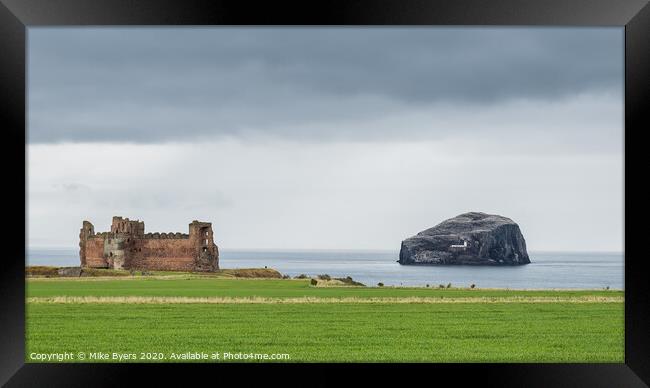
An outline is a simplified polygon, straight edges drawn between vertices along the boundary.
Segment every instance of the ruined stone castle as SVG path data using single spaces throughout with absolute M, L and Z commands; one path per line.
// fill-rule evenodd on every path
M 179 233 L 145 233 L 144 222 L 136 220 L 132 221 L 127 218 L 113 217 L 110 232 L 95 233 L 93 224 L 88 221 L 83 221 L 83 225 L 80 231 L 80 255 L 81 267 L 123 269 L 185 271 L 197 271 L 206 272 L 218 270 L 218 249 L 213 240 L 213 233 L 211 223 L 195 221 L 189 224 L 189 234 Z

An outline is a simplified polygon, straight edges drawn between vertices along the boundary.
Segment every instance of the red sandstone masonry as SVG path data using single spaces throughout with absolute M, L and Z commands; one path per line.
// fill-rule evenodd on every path
M 82 267 L 151 270 L 190 271 L 213 271 L 218 269 L 218 247 L 214 244 L 213 233 L 211 223 L 194 221 L 189 226 L 189 234 L 177 233 L 144 233 L 144 223 L 140 221 L 131 221 L 127 218 L 113 217 L 111 231 L 95 234 L 93 225 L 89 221 L 84 221 L 80 234 L 80 261 Z
M 193 270 L 194 262 L 195 248 L 188 237 L 183 239 L 148 239 L 136 240 L 131 253 L 131 266 L 135 268 L 163 270 L 180 270 L 189 271 Z
M 86 243 L 86 266 L 95 268 L 104 267 L 104 268 L 108 267 L 108 263 L 104 257 L 104 240 L 97 238 L 89 238 Z

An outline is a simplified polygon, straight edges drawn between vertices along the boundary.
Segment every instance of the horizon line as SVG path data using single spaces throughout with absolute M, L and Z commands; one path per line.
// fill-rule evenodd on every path
M 379 248 L 245 248 L 239 247 L 223 248 L 219 247 L 219 251 L 230 251 L 235 252 L 239 251 L 256 252 L 303 252 L 307 251 L 318 252 L 347 252 L 351 251 L 382 252 L 399 252 L 399 249 Z M 556 249 L 552 250 L 529 250 L 528 253 L 601 253 L 624 254 L 625 250 L 602 250 Z M 26 246 L 26 250 L 46 250 L 44 249 L 71 250 L 76 249 L 76 247 L 62 246 Z

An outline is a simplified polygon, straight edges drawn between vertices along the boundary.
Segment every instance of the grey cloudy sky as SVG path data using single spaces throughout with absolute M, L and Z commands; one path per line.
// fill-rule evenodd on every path
M 30 246 L 75 246 L 81 219 L 90 219 L 99 231 L 107 229 L 113 214 L 143 219 L 148 231 L 184 231 L 192 218 L 213 221 L 217 243 L 223 248 L 359 248 L 398 249 L 401 239 L 465 211 L 487 211 L 509 216 L 520 224 L 531 250 L 622 250 L 623 184 L 623 28 L 288 28 L 30 28 L 28 32 L 28 232 Z

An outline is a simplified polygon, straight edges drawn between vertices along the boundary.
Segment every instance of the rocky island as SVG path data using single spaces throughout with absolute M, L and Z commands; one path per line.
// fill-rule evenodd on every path
M 518 265 L 530 263 L 524 238 L 518 225 L 510 219 L 499 215 L 493 215 L 480 212 L 468 212 L 444 221 L 437 225 L 403 241 L 401 245 L 399 264 L 452 264 L 469 265 Z

